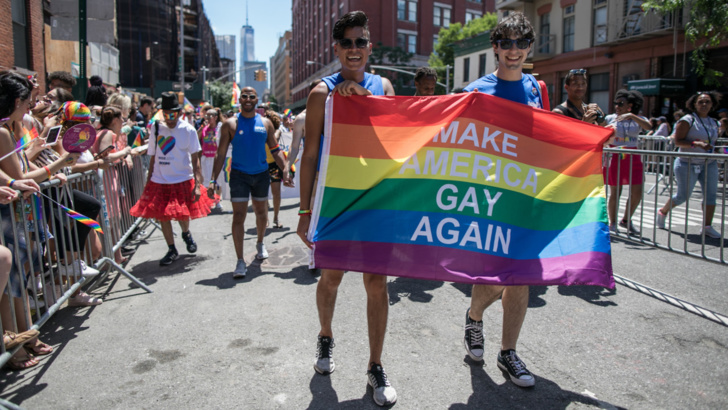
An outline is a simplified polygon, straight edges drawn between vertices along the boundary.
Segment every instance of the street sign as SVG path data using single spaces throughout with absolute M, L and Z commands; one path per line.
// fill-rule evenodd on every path
M 182 84 L 180 83 L 174 83 L 173 85 L 173 89 L 177 90 L 181 90 L 182 86 Z M 184 86 L 185 90 L 190 90 L 193 88 L 192 84 L 186 82 Z

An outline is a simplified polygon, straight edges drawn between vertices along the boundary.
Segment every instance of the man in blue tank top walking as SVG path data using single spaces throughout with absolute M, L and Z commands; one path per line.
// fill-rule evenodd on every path
M 515 384 L 522 387 L 534 387 L 535 379 L 515 352 L 518 337 L 527 311 L 529 295 L 529 286 L 506 286 L 474 285 L 472 290 L 471 305 L 466 314 L 464 344 L 470 358 L 479 362 L 483 360 L 484 347 L 483 326 L 483 316 L 485 309 L 502 297 L 503 315 L 501 348 L 497 358 L 497 366 L 509 375 L 510 380 Z M 530 51 L 534 38 L 533 27 L 522 13 L 516 12 L 501 21 L 491 33 L 491 41 L 498 65 L 496 71 L 477 80 L 465 87 L 465 92 L 482 92 L 537 108 L 550 109 L 544 101 L 540 84 L 532 75 L 522 73 L 523 65 Z
M 244 278 L 248 272 L 243 252 L 244 224 L 247 213 L 249 197 L 252 197 L 253 207 L 255 213 L 257 233 L 256 258 L 260 260 L 268 258 L 268 253 L 263 242 L 268 216 L 267 204 L 270 181 L 265 145 L 267 144 L 277 164 L 283 171 L 283 181 L 286 186 L 292 186 L 283 153 L 275 140 L 275 132 L 271 121 L 254 112 L 259 98 L 253 87 L 244 87 L 239 98 L 241 110 L 239 114 L 228 119 L 222 124 L 218 148 L 213 167 L 212 179 L 208 187 L 208 195 L 212 195 L 217 184 L 217 178 L 224 164 L 229 144 L 232 145 L 232 161 L 229 182 L 233 212 L 232 233 L 237 259 L 236 267 L 233 274 L 233 278 Z
M 341 63 L 341 72 L 324 78 L 310 93 L 307 101 L 305 125 L 306 142 L 301 160 L 300 203 L 298 234 L 307 246 L 313 246 L 307 237 L 310 222 L 315 185 L 320 158 L 320 149 L 323 136 L 325 104 L 330 91 L 344 96 L 359 95 L 394 95 L 393 87 L 388 80 L 366 72 L 366 66 L 372 47 L 366 13 L 355 11 L 342 16 L 333 27 L 334 51 Z M 363 279 L 367 297 L 367 314 L 370 354 L 367 375 L 369 384 L 373 390 L 373 400 L 380 406 L 392 405 L 397 399 L 396 392 L 388 380 L 381 362 L 389 305 L 386 276 L 363 273 Z M 317 287 L 317 306 L 321 327 L 318 337 L 317 356 L 314 368 L 319 374 L 328 375 L 334 371 L 335 365 L 332 355 L 334 344 L 332 322 L 338 287 L 343 277 L 343 271 L 323 269 Z

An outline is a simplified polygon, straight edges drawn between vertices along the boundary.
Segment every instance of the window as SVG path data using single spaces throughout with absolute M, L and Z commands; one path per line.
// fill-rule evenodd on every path
M 605 0 L 594 0 L 593 23 L 593 45 L 596 45 L 604 43 L 608 40 L 607 35 L 607 9 Z
M 611 107 L 609 96 L 609 73 L 604 73 L 600 74 L 596 74 L 590 75 L 589 82 L 589 102 L 598 104 L 598 105 L 603 111 L 607 112 Z
M 413 0 L 397 0 L 397 12 L 398 20 L 409 21 L 416 22 L 417 8 L 417 1 Z
M 30 68 L 28 59 L 27 34 L 26 5 L 24 0 L 12 0 L 12 12 L 12 22 L 14 49 L 14 57 L 15 65 L 19 67 Z
M 397 16 L 398 20 L 405 20 L 406 14 L 406 0 L 398 0 L 397 3 Z
M 418 21 L 417 20 L 416 16 L 417 14 L 417 2 L 415 1 L 408 1 L 408 20 L 414 22 Z
M 403 50 L 406 50 L 407 39 L 407 35 L 403 33 L 398 33 L 397 36 L 397 47 L 398 47 Z
M 408 44 L 407 51 L 410 53 L 416 53 L 416 36 L 414 35 L 409 35 L 408 38 Z
M 470 21 L 474 19 L 477 19 L 482 17 L 482 13 L 474 11 L 468 10 L 466 10 L 465 21 L 466 24 Z
M 435 6 L 433 12 L 433 22 L 434 26 L 449 27 L 451 18 L 451 9 L 447 7 Z
M 574 5 L 571 5 L 564 8 L 563 33 L 563 52 L 569 52 L 574 51 L 574 32 L 575 26 Z
M 416 53 L 416 49 L 417 41 L 416 32 L 399 32 L 397 35 L 397 47 L 401 48 L 401 49 L 411 53 Z
M 544 54 L 550 54 L 550 13 L 546 13 L 540 16 L 540 32 L 537 52 Z
M 478 76 L 479 78 L 485 76 L 486 72 L 486 54 L 484 53 L 479 55 L 479 67 Z
M 469 58 L 464 58 L 463 63 L 463 79 L 464 83 L 469 81 L 470 58 L 468 57 Z

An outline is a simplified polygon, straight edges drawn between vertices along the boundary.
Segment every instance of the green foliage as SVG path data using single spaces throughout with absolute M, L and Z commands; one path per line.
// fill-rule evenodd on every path
M 497 17 L 496 13 L 487 13 L 480 18 L 474 19 L 470 21 L 464 26 L 460 23 L 453 23 L 447 28 L 442 28 L 439 33 L 438 40 L 433 52 L 430 56 L 428 62 L 429 66 L 435 68 L 441 81 L 444 81 L 446 69 L 447 65 L 454 66 L 454 51 L 452 44 L 456 42 L 482 33 L 493 29 L 497 24 Z M 453 79 L 451 75 L 451 84 Z
M 211 102 L 213 106 L 218 107 L 224 112 L 226 112 L 232 108 L 231 104 L 232 94 L 232 82 L 227 82 L 215 81 L 210 83 L 208 87 L 210 96 Z
M 720 85 L 719 79 L 724 76 L 724 73 L 708 66 L 709 64 L 708 47 L 717 46 L 722 40 L 728 40 L 728 28 L 726 24 L 728 20 L 728 2 L 711 0 L 646 0 L 642 6 L 643 10 L 649 10 L 664 15 L 675 11 L 680 12 L 685 7 L 690 9 L 690 17 L 685 26 L 685 33 L 687 38 L 696 48 L 691 55 L 691 60 L 696 74 L 702 78 L 704 85 Z
M 377 42 L 377 46 L 373 47 L 372 53 L 369 58 L 369 63 L 376 65 L 408 65 L 414 55 L 413 53 L 410 53 L 397 46 L 393 47 L 387 46 L 383 46 L 381 42 Z

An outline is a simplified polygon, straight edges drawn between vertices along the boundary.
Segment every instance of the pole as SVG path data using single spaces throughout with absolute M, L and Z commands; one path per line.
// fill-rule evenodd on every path
M 449 84 L 450 76 L 450 65 L 447 65 L 446 68 L 446 83 L 445 88 L 446 94 L 449 94 L 450 92 Z
M 86 1 L 87 0 L 79 0 L 79 67 L 80 71 L 79 92 L 81 95 L 77 97 L 85 100 L 87 91 L 88 84 L 86 68 L 86 55 L 87 33 Z
M 206 77 L 206 73 L 208 70 L 206 66 L 202 66 L 201 70 L 203 74 L 203 101 L 207 101 L 207 90 Z
M 179 63 L 180 73 L 181 93 L 184 101 L 185 86 L 184 67 L 184 22 L 183 1 L 185 0 L 180 0 L 179 19 L 180 17 L 180 58 Z

